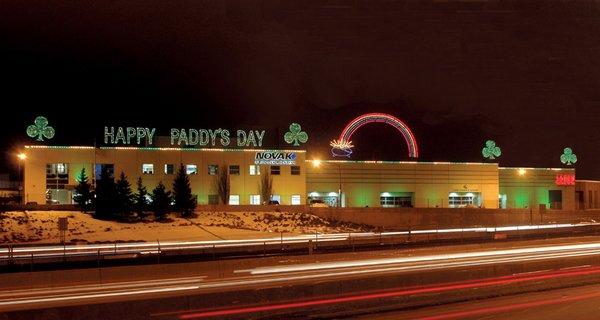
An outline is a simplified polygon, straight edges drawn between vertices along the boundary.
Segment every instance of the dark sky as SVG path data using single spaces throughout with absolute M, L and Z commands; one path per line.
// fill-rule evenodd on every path
M 365 112 L 386 111 L 404 120 L 415 131 L 421 150 L 421 160 L 454 161 L 482 161 L 481 150 L 486 139 L 494 139 L 503 150 L 500 165 L 558 167 L 563 147 L 571 146 L 578 157 L 578 178 L 600 179 L 600 127 L 600 3 L 577 1 L 315 1 L 78 1 L 0 1 L 0 88 L 3 119 L 0 129 L 0 142 L 8 159 L 21 143 L 30 141 L 23 132 L 38 114 L 46 115 L 58 133 L 53 144 L 89 144 L 105 125 L 137 125 L 163 128 L 178 127 L 214 128 L 260 127 L 284 131 L 291 121 L 298 121 L 310 135 L 309 157 L 328 157 L 328 142 L 337 136 L 347 121 Z M 406 160 L 406 144 L 391 127 L 369 125 L 354 135 L 356 150 L 354 159 Z

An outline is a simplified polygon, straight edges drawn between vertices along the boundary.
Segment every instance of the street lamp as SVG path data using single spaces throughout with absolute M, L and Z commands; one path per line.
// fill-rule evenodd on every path
M 27 155 L 22 152 L 17 155 L 18 161 L 17 160 L 18 168 L 18 189 L 19 193 L 18 193 L 20 200 L 21 204 L 24 204 L 24 200 L 22 194 L 23 185 L 22 180 L 21 166 L 21 162 L 23 162 L 27 159 Z

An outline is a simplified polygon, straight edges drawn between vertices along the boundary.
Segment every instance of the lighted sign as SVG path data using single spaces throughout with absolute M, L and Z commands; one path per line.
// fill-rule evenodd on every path
M 216 146 L 227 147 L 231 145 L 231 132 L 226 129 L 198 129 L 170 128 L 170 144 L 173 146 L 196 146 L 200 147 L 209 146 Z M 121 144 L 125 145 L 136 144 L 141 144 L 152 145 L 154 137 L 156 132 L 156 128 L 136 127 L 104 127 L 104 144 Z M 237 130 L 235 133 L 235 145 L 239 147 L 261 147 L 265 134 L 265 130 Z
M 575 184 L 575 174 L 558 174 L 556 175 L 555 184 L 558 186 L 574 186 Z
M 343 130 L 338 139 L 330 142 L 332 155 L 336 157 L 340 156 L 351 157 L 353 145 L 351 139 L 352 135 L 361 127 L 370 123 L 384 123 L 392 126 L 398 130 L 403 136 L 408 146 L 408 154 L 410 158 L 418 158 L 418 148 L 416 140 L 412 132 L 406 124 L 397 118 L 388 114 L 378 113 L 368 113 L 360 116 L 351 121 Z
M 268 151 L 263 152 L 257 152 L 255 156 L 255 164 L 260 165 L 295 165 L 297 156 L 295 152 Z
M 298 143 L 306 143 L 308 140 L 308 134 L 305 132 L 301 130 L 301 126 L 300 125 L 296 123 L 292 123 L 289 127 L 289 131 L 284 134 L 284 139 L 286 143 L 291 144 L 293 143 L 294 146 L 299 146 L 300 144 Z
M 37 141 L 43 141 L 43 138 L 49 139 L 53 138 L 55 134 L 55 130 L 50 126 L 48 126 L 48 120 L 42 116 L 38 116 L 34 121 L 33 125 L 28 126 L 26 132 L 29 137 L 33 138 L 37 137 Z
M 563 153 L 560 158 L 560 159 L 563 164 L 570 165 L 575 164 L 577 161 L 577 156 L 574 154 L 573 153 L 572 149 L 567 147 L 568 148 L 565 148 Z
M 486 159 L 492 160 L 500 156 L 501 154 L 501 149 L 497 146 L 496 145 L 495 141 L 491 140 L 487 140 L 485 144 L 485 146 L 482 150 L 482 153 L 483 157 L 488 158 Z

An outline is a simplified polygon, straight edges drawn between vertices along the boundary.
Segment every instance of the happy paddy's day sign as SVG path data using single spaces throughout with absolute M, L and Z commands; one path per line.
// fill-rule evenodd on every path
M 212 146 L 229 147 L 232 143 L 232 138 L 235 138 L 235 145 L 238 147 L 262 147 L 266 130 L 239 130 L 232 131 L 220 128 L 215 129 L 177 128 L 170 128 L 170 144 L 173 146 Z M 116 145 L 153 145 L 156 132 L 156 128 L 140 127 L 120 127 L 106 126 L 104 129 L 104 143 Z

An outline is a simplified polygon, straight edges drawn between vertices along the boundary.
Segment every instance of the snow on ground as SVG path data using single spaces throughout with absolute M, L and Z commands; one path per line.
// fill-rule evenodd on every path
M 0 214 L 0 243 L 4 244 L 31 243 L 57 243 L 61 241 L 58 229 L 58 217 L 68 217 L 69 224 L 66 236 L 66 241 L 83 243 L 127 241 L 208 240 L 274 237 L 284 235 L 345 232 L 354 232 L 372 230 L 369 226 L 335 222 L 322 219 L 313 215 L 302 213 L 270 212 L 198 212 L 198 217 L 186 219 L 171 215 L 168 222 L 143 221 L 131 223 L 93 219 L 91 215 L 79 212 L 59 211 L 15 211 Z

